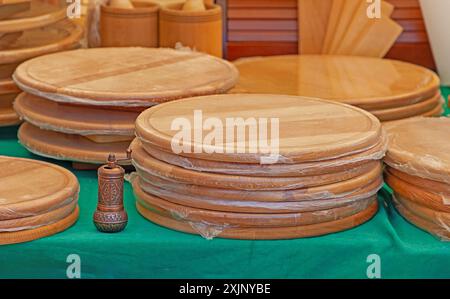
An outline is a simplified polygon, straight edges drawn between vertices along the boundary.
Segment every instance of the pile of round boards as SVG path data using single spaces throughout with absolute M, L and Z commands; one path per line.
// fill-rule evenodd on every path
M 17 66 L 25 60 L 38 56 L 60 51 L 78 48 L 80 39 L 82 38 L 83 31 L 81 27 L 70 22 L 67 18 L 65 5 L 54 5 L 50 4 L 46 1 L 36 0 L 30 1 L 20 0 L 5 4 L 0 4 L 0 127 L 14 125 L 20 123 L 19 116 L 13 111 L 13 101 L 20 92 L 20 90 L 12 80 L 12 75 Z
M 17 68 L 14 74 L 15 82 L 24 92 L 17 97 L 14 104 L 15 110 L 25 122 L 20 128 L 18 135 L 19 140 L 27 149 L 36 154 L 52 158 L 92 164 L 101 164 L 105 162 L 109 153 L 113 153 L 119 158 L 124 158 L 131 141 L 134 137 L 134 124 L 139 113 L 149 107 L 159 103 L 190 96 L 225 93 L 236 84 L 238 75 L 234 65 L 225 61 L 205 54 L 167 49 L 136 48 L 108 48 L 82 49 L 57 53 L 28 60 Z
M 353 105 L 366 110 L 370 112 L 383 122 L 388 122 L 418 116 L 440 116 L 443 112 L 443 101 L 439 87 L 440 81 L 438 77 L 434 72 L 423 67 L 404 62 L 378 58 L 347 56 L 317 55 L 290 55 L 259 58 L 245 58 L 234 62 L 240 73 L 239 83 L 231 93 L 260 93 L 297 95 L 331 100 Z
M 385 181 L 394 191 L 393 200 L 398 211 L 410 222 L 443 240 L 450 240 L 450 118 L 419 118 L 403 121 L 387 126 L 389 146 L 385 161 L 387 165 L 385 172 Z
M 0 245 L 25 242 L 52 235 L 65 230 L 75 223 L 78 218 L 78 204 L 79 184 L 76 177 L 69 171 L 56 165 L 34 160 L 16 158 L 0 156 L 0 192 L 1 196 L 0 209 Z
M 175 230 L 202 235 L 206 238 L 267 239 L 284 239 L 317 236 L 349 229 L 368 221 L 377 211 L 377 192 L 382 186 L 382 158 L 385 153 L 387 141 L 379 120 L 369 113 L 356 107 L 339 103 L 303 97 L 276 95 L 243 94 L 231 95 L 220 95 L 195 97 L 158 105 L 143 112 L 136 121 L 136 138 L 132 143 L 132 162 L 138 173 L 132 181 L 138 211 L 145 217 L 158 224 Z

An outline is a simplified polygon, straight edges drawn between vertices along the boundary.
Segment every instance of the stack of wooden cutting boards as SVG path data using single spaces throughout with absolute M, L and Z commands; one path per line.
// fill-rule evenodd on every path
M 387 141 L 380 123 L 374 116 L 358 108 L 334 102 L 302 97 L 275 95 L 248 95 L 241 94 L 196 97 L 158 105 L 143 112 L 136 121 L 136 138 L 132 144 L 132 162 L 138 172 L 132 182 L 137 201 L 137 209 L 143 216 L 160 225 L 184 232 L 199 234 L 206 238 L 267 239 L 284 239 L 316 236 L 349 229 L 368 221 L 377 211 L 376 193 L 382 187 L 382 175 L 381 160 L 384 155 Z
M 79 184 L 76 177 L 69 171 L 56 165 L 34 160 L 0 156 L 0 195 L 1 199 L 0 210 L 0 245 L 25 242 L 52 235 L 65 230 L 75 223 L 78 218 L 78 202 Z
M 298 95 L 326 99 L 354 105 L 370 112 L 383 122 L 393 121 L 418 116 L 440 116 L 443 111 L 443 101 L 439 87 L 440 81 L 435 73 L 423 67 L 399 61 L 376 58 L 349 56 L 305 55 L 289 55 L 287 56 L 279 56 L 241 59 L 235 62 L 240 74 L 238 85 L 230 92 L 235 93 L 260 93 Z
M 43 156 L 92 165 L 105 163 L 109 153 L 113 153 L 119 158 L 123 158 L 130 143 L 134 136 L 134 123 L 140 111 L 159 103 L 185 97 L 226 92 L 236 84 L 238 75 L 236 68 L 232 64 L 220 59 L 204 54 L 166 49 L 137 48 L 110 48 L 82 49 L 52 54 L 30 60 L 20 65 L 14 75 L 14 80 L 24 92 L 15 100 L 14 107 L 18 114 L 26 121 L 19 130 L 18 136 L 21 143 L 32 152 Z
M 450 240 L 450 118 L 416 118 L 387 126 L 389 141 L 389 146 L 385 161 L 387 165 L 385 172 L 385 179 L 394 192 L 394 201 L 398 211 L 410 222 L 443 240 Z
M 13 101 L 20 91 L 13 81 L 11 77 L 16 67 L 25 60 L 38 56 L 79 47 L 79 42 L 82 37 L 83 31 L 81 27 L 74 24 L 67 20 L 65 2 L 58 5 L 47 3 L 47 1 L 4 0 L 0 2 L 0 126 L 16 125 L 20 122 L 18 115 L 14 111 L 12 105 Z

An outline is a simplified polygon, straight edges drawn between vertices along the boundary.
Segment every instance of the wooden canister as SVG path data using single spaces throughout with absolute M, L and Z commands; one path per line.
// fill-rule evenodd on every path
M 218 57 L 222 57 L 222 13 L 220 5 L 206 5 L 206 11 L 182 11 L 182 4 L 173 4 L 161 8 L 160 12 L 159 27 L 160 38 L 159 41 L 161 47 L 175 47 L 176 43 L 180 42 L 183 46 L 187 46 L 197 51 L 207 53 Z
M 101 8 L 100 28 L 101 44 L 102 47 L 124 47 L 131 46 L 158 47 L 158 14 L 159 6 L 158 4 L 145 1 L 132 1 L 134 9 L 111 7 L 104 5 Z

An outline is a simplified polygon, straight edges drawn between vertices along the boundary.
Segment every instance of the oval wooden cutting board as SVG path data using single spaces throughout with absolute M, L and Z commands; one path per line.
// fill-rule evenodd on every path
M 227 61 L 204 54 L 160 48 L 135 48 L 101 48 L 83 49 L 52 54 L 32 59 L 20 65 L 14 75 L 14 79 L 22 89 L 30 93 L 39 95 L 56 101 L 83 104 L 111 106 L 147 107 L 158 103 L 184 97 L 228 92 L 236 84 L 238 77 L 238 73 L 235 67 Z
M 334 159 L 315 162 L 291 164 L 257 164 L 239 163 L 212 161 L 180 156 L 153 146 L 149 145 L 144 148 L 146 152 L 157 159 L 176 166 L 196 171 L 236 175 L 252 176 L 275 177 L 310 176 L 331 173 L 341 172 L 347 169 L 353 168 L 374 160 L 381 160 L 384 156 L 387 146 L 387 137 L 384 131 L 382 140 L 374 146 L 365 151 Z
M 143 142 L 144 147 L 148 144 L 159 147 L 170 152 L 174 143 L 182 145 L 182 150 L 179 155 L 207 160 L 238 163 L 260 163 L 265 159 L 274 164 L 288 164 L 337 158 L 364 151 L 378 143 L 382 137 L 381 126 L 378 120 L 371 114 L 358 108 L 333 102 L 301 97 L 278 95 L 237 94 L 233 95 L 219 95 L 191 98 L 163 104 L 151 108 L 143 112 L 136 121 L 136 134 Z M 245 133 L 242 139 L 236 131 L 240 129 L 254 132 L 251 139 L 249 133 Z M 211 132 L 215 132 L 215 138 L 209 143 L 205 141 Z M 214 120 L 214 126 L 209 128 L 201 124 Z M 173 141 L 180 134 L 188 137 Z M 238 126 L 240 120 L 244 125 Z M 267 134 L 261 134 L 265 129 Z
M 40 129 L 28 123 L 24 123 L 19 129 L 18 134 L 18 138 L 21 144 L 31 152 L 41 156 L 47 157 L 59 160 L 66 160 L 76 162 L 81 162 L 93 164 L 104 164 L 107 160 L 109 153 L 113 153 L 119 159 L 126 159 L 126 151 L 129 146 L 129 142 L 101 143 L 94 142 L 80 135 L 66 134 L 50 131 Z
M 218 188 L 240 190 L 288 190 L 318 186 L 341 182 L 364 174 L 379 166 L 380 161 L 373 161 L 358 167 L 349 169 L 338 173 L 325 174 L 316 176 L 296 177 L 256 177 L 218 174 L 198 172 L 165 163 L 154 158 L 149 155 L 134 141 L 130 147 L 132 151 L 132 162 L 139 174 L 143 174 L 147 173 L 174 182 Z
M 257 228 L 268 227 L 284 227 L 297 226 L 321 223 L 349 217 L 366 209 L 372 203 L 377 199 L 373 196 L 369 199 L 362 200 L 356 205 L 349 205 L 320 212 L 288 213 L 274 214 L 236 213 L 217 211 L 213 211 L 185 206 L 169 202 L 157 197 L 146 193 L 140 188 L 136 181 L 133 185 L 134 193 L 140 205 L 162 216 L 188 222 L 207 223 L 214 226 L 231 227 L 253 227 Z
M 440 80 L 435 73 L 425 68 L 404 62 L 375 58 L 349 56 L 307 55 L 293 56 L 289 55 L 258 58 L 253 58 L 238 60 L 235 64 L 240 73 L 239 82 L 232 93 L 263 93 L 308 96 L 338 101 L 354 105 L 369 110 L 375 110 L 387 108 L 393 108 L 414 103 L 432 97 L 439 89 Z
M 69 171 L 59 166 L 41 161 L 3 156 L 0 156 L 0 197 L 0 220 L 14 219 L 33 216 L 53 210 L 61 206 L 78 198 L 79 186 L 77 178 Z
M 388 151 L 386 155 L 385 162 L 392 167 L 408 174 L 445 183 L 450 185 L 450 119 L 445 117 L 439 118 L 429 118 L 420 117 L 397 122 L 385 126 L 388 133 L 389 142 Z
M 372 218 L 376 213 L 378 209 L 378 204 L 376 200 L 369 208 L 355 215 L 341 219 L 324 223 L 293 227 L 273 228 L 236 228 L 232 227 L 222 228 L 218 227 L 201 225 L 201 223 L 191 223 L 174 220 L 157 214 L 143 207 L 138 203 L 136 205 L 139 213 L 144 217 L 157 224 L 178 231 L 195 234 L 199 234 L 206 238 L 211 239 L 215 237 L 237 239 L 247 239 L 251 240 L 264 239 L 268 240 L 273 239 L 288 239 L 310 237 L 328 234 L 345 230 L 358 226 Z
M 79 42 L 83 35 L 83 30 L 80 26 L 68 21 L 62 21 L 58 23 L 47 27 L 39 28 L 23 32 L 14 42 L 8 42 L 3 44 L 0 38 L 0 42 L 1 49 L 0 54 L 0 64 L 10 64 L 19 63 L 31 58 L 55 52 L 73 49 L 79 47 Z
M 32 0 L 30 9 L 24 12 L 16 14 L 6 19 L 0 21 L 0 34 L 14 32 L 19 32 L 36 28 L 43 27 L 50 25 L 66 18 L 67 16 L 66 9 L 66 5 L 53 5 L 44 0 Z
M 26 93 L 23 93 L 16 98 L 14 108 L 19 115 L 26 121 L 40 128 L 69 134 L 88 135 L 109 135 L 134 136 L 134 121 L 140 113 L 115 110 L 108 110 L 91 107 L 79 107 L 71 105 L 66 105 L 48 100 L 37 96 Z

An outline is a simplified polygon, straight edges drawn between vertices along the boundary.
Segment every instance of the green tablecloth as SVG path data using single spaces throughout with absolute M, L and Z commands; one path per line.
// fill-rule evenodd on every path
M 390 197 L 388 190 L 382 190 L 379 197 L 381 205 L 378 214 L 369 222 L 352 230 L 321 237 L 281 241 L 247 241 L 216 239 L 210 241 L 197 236 L 172 231 L 153 224 L 139 215 L 134 206 L 134 200 L 130 184 L 125 185 L 125 205 L 129 215 L 129 222 L 125 231 L 118 234 L 103 234 L 96 231 L 91 219 L 97 203 L 97 179 L 95 171 L 75 171 L 81 186 L 80 200 L 81 214 L 75 226 L 57 235 L 23 244 L 0 246 L 0 278 L 66 278 L 67 258 L 70 254 L 78 254 L 81 260 L 81 278 L 365 278 L 368 265 L 366 260 L 369 255 L 376 254 L 380 257 L 382 278 L 450 278 L 450 243 L 441 242 L 405 221 L 387 202 Z M 2 128 L 0 132 L 0 155 L 43 159 L 29 153 L 16 141 L 16 128 Z M 446 97 L 450 92 L 450 88 L 443 88 Z M 70 163 L 57 163 L 70 169 Z

